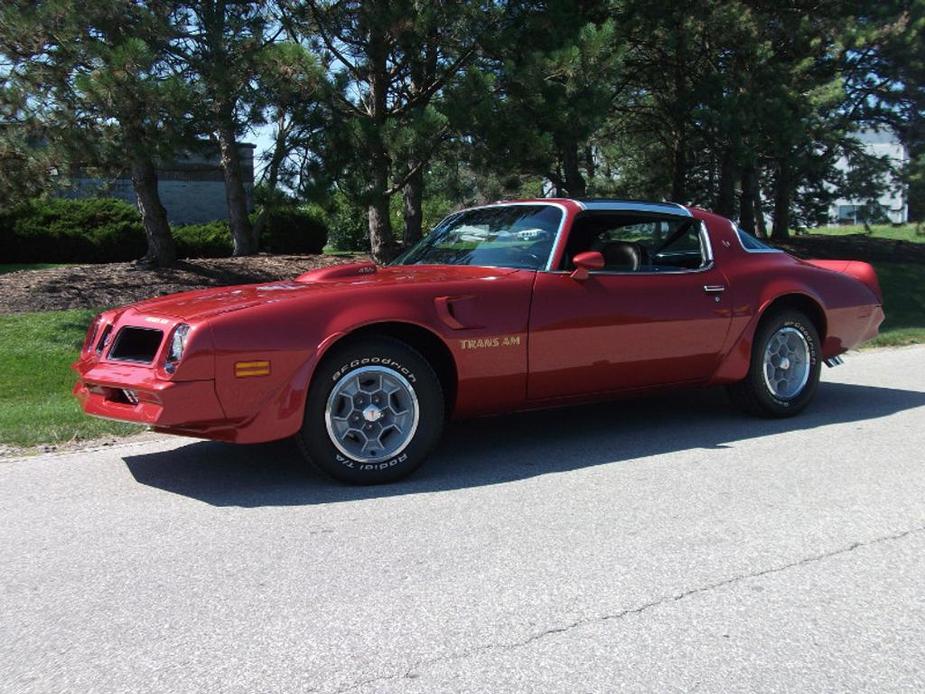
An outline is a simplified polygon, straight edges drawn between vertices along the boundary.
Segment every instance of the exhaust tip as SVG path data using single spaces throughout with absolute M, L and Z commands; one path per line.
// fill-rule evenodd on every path
M 841 356 L 835 356 L 824 360 L 824 362 L 829 368 L 833 368 L 837 366 L 841 365 L 845 362 Z

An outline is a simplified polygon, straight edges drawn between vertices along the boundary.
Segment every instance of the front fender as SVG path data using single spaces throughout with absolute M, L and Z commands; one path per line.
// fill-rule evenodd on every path
M 286 438 L 296 433 L 302 425 L 308 388 L 317 365 L 337 342 L 354 331 L 379 323 L 402 323 L 424 329 L 446 342 L 432 327 L 433 318 L 420 303 L 371 296 L 367 293 L 362 300 L 312 301 L 296 307 L 291 304 L 268 304 L 213 319 L 211 327 L 215 346 L 215 389 L 234 429 L 233 440 L 240 443 L 260 442 Z M 249 372 L 234 367 L 241 362 L 269 362 L 269 373 L 253 376 L 240 376 Z

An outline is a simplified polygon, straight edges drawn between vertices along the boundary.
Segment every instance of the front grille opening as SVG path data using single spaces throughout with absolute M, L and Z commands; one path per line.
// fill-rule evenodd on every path
M 132 391 L 128 391 L 135 397 L 134 403 L 123 388 L 99 387 L 99 391 L 104 397 L 106 401 L 120 404 L 137 405 L 137 398 Z
M 134 327 L 124 327 L 119 331 L 112 349 L 109 354 L 109 358 L 113 360 L 128 361 L 143 363 L 150 363 L 154 360 L 163 338 L 162 330 Z

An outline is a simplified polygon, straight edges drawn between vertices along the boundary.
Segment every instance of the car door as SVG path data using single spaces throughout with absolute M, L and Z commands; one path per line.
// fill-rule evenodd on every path
M 701 240 L 703 257 L 699 267 L 689 268 L 673 264 L 685 251 L 666 250 L 633 271 L 608 270 L 592 272 L 586 280 L 574 279 L 568 270 L 537 274 L 530 314 L 528 397 L 532 401 L 670 384 L 703 381 L 709 377 L 717 367 L 731 319 L 731 295 L 725 275 L 713 263 L 706 228 L 698 222 L 689 232 Z

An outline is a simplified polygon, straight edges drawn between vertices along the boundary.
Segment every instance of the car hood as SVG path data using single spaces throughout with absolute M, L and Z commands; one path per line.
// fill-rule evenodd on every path
M 438 284 L 468 281 L 489 281 L 525 271 L 506 268 L 437 265 L 433 266 L 399 266 L 377 267 L 369 263 L 333 266 L 306 273 L 293 280 L 214 288 L 169 295 L 142 301 L 130 307 L 139 314 L 160 315 L 186 320 L 201 320 L 217 315 L 270 303 L 303 299 L 323 293 L 330 294 L 347 292 L 359 293 L 401 284 Z

